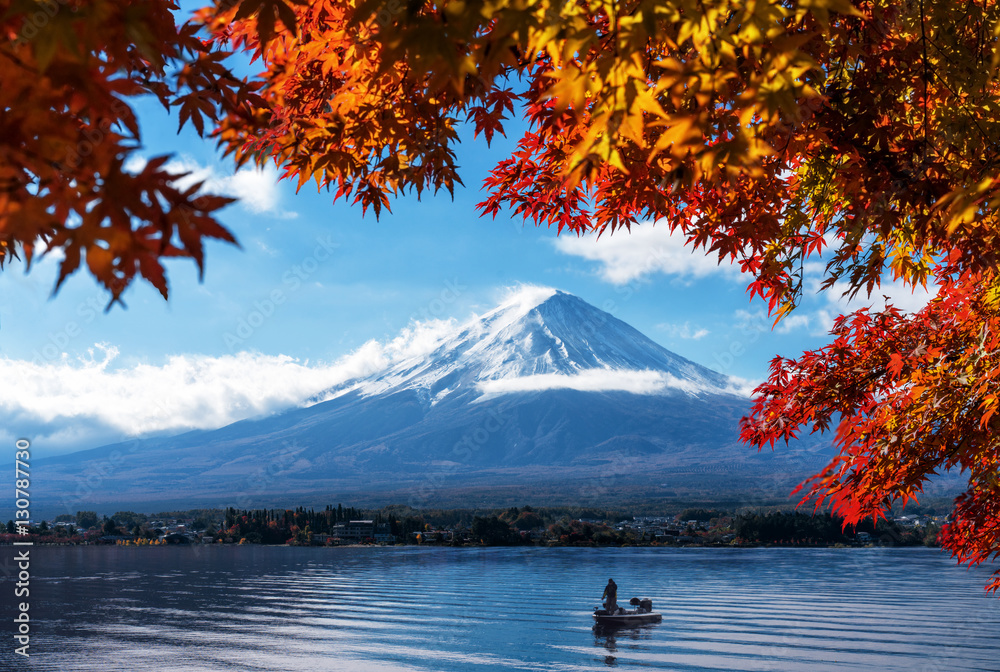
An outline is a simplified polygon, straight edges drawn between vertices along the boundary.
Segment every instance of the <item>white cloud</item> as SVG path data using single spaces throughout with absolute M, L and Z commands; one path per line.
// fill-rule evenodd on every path
M 372 347 L 380 347 L 383 353 L 384 363 L 383 367 L 402 360 L 430 353 L 440 345 L 445 338 L 453 335 L 458 323 L 455 319 L 432 319 L 427 321 L 413 322 L 408 326 L 401 330 L 400 334 L 383 345 L 371 340 Z
M 277 257 L 279 254 L 279 252 L 260 240 L 255 240 L 254 242 L 261 251 L 265 254 L 271 257 Z
M 656 325 L 658 329 L 664 331 L 669 337 L 690 340 L 699 340 L 712 332 L 704 328 L 691 327 L 690 323 L 686 321 L 682 324 L 663 323 Z
M 825 324 L 823 320 L 818 319 L 816 315 L 807 314 L 801 306 L 774 325 L 775 316 L 769 316 L 765 310 L 761 309 L 751 311 L 739 309 L 734 312 L 734 324 L 735 328 L 745 333 L 760 333 L 772 331 L 778 334 L 788 334 L 800 330 L 808 329 L 812 324 Z
M 714 275 L 720 275 L 737 281 L 742 276 L 739 266 L 723 261 L 721 266 L 715 253 L 706 254 L 704 250 L 685 245 L 684 236 L 679 230 L 672 234 L 666 224 L 655 226 L 648 223 L 640 226 L 633 226 L 630 232 L 622 229 L 613 234 L 606 234 L 599 239 L 596 235 L 589 234 L 577 237 L 559 235 L 554 242 L 558 252 L 601 263 L 600 274 L 603 279 L 614 284 L 622 285 L 655 273 L 678 276 L 686 280 Z
M 145 158 L 137 154 L 132 154 L 125 162 L 122 169 L 130 173 L 137 173 L 143 170 L 148 163 Z
M 883 310 L 888 302 L 899 310 L 909 313 L 914 313 L 920 310 L 933 298 L 937 295 L 939 287 L 930 284 L 927 289 L 919 287 L 915 289 L 906 285 L 902 280 L 883 282 L 880 287 L 874 287 L 869 297 L 863 289 L 854 299 L 849 299 L 842 294 L 848 289 L 848 283 L 837 282 L 829 291 L 828 295 L 831 305 L 841 313 L 853 312 L 863 307 L 869 306 L 876 310 Z
M 751 397 L 755 388 L 759 386 L 763 381 L 759 380 L 746 379 L 738 376 L 729 375 L 728 377 L 730 384 L 724 391 L 738 396 L 747 397 Z
M 32 263 L 47 263 L 61 262 L 65 256 L 64 249 L 60 247 L 50 248 L 44 240 L 35 240 L 33 252 L 36 260 Z
M 811 335 L 818 336 L 827 336 L 834 326 L 835 315 L 825 309 L 821 309 L 814 312 L 812 323 L 815 325 Z
M 90 447 L 130 437 L 196 429 L 214 429 L 237 421 L 323 400 L 320 395 L 331 388 L 378 371 L 402 359 L 428 352 L 436 346 L 451 323 L 440 320 L 411 325 L 387 343 L 370 341 L 334 363 L 312 363 L 287 356 L 245 352 L 217 357 L 201 355 L 175 355 L 162 364 L 118 365 L 119 349 L 100 343 L 85 357 L 73 359 L 64 354 L 60 361 L 44 362 L 0 358 L 0 378 L 18 383 L 0 387 L 0 425 L 34 431 L 33 442 L 39 440 L 54 452 Z
M 706 255 L 703 250 L 686 245 L 684 236 L 679 230 L 672 233 L 664 222 L 656 226 L 647 223 L 600 237 L 590 234 L 576 237 L 560 236 L 553 242 L 559 252 L 600 263 L 599 272 L 603 279 L 619 286 L 658 273 L 687 280 L 717 275 L 736 281 L 751 282 L 753 276 L 741 272 L 738 265 L 724 261 L 720 265 L 715 254 Z M 887 301 L 904 312 L 915 313 L 937 294 L 938 288 L 934 286 L 913 289 L 901 281 L 884 281 L 880 287 L 874 288 L 870 297 L 863 291 L 851 301 L 841 295 L 848 287 L 847 283 L 839 282 L 824 292 L 819 292 L 825 273 L 825 265 L 821 254 L 804 263 L 806 295 L 825 295 L 821 300 L 824 306 L 807 315 L 802 307 L 779 323 L 775 329 L 779 334 L 812 328 L 812 335 L 827 333 L 832 323 L 832 315 L 852 312 L 866 306 L 882 311 Z M 827 235 L 829 249 L 835 248 L 840 243 L 831 235 Z M 665 325 L 665 329 L 674 337 L 690 338 L 672 331 L 672 325 Z
M 810 326 L 811 320 L 810 316 L 803 313 L 794 313 L 787 316 L 776 325 L 775 330 L 777 333 L 786 334 L 799 329 L 806 329 Z
M 721 390 L 706 387 L 695 382 L 677 378 L 669 374 L 648 370 L 593 369 L 570 375 L 562 374 L 541 374 L 479 382 L 478 387 L 485 397 L 504 394 L 559 389 L 568 389 L 591 392 L 610 391 L 623 391 L 638 394 L 654 394 L 663 392 L 669 389 L 678 390 L 691 394 L 710 391 L 716 393 Z
M 826 271 L 826 265 L 818 258 L 804 264 L 806 293 L 824 297 L 827 305 L 818 312 L 826 314 L 827 318 L 826 324 L 832 327 L 832 318 L 827 311 L 831 311 L 834 315 L 851 313 L 866 306 L 879 311 L 883 310 L 888 302 L 901 311 L 908 313 L 914 313 L 920 310 L 933 298 L 937 295 L 939 288 L 931 282 L 927 288 L 908 286 L 904 281 L 883 279 L 881 285 L 873 288 L 870 295 L 862 288 L 853 299 L 843 295 L 851 287 L 847 281 L 839 281 L 825 291 L 820 290 Z
M 201 165 L 191 157 L 183 155 L 170 161 L 163 167 L 168 173 L 190 173 L 174 183 L 182 189 L 198 182 L 204 182 L 202 190 L 207 193 L 222 195 L 239 199 L 239 205 L 253 213 L 270 215 L 285 219 L 297 218 L 297 213 L 285 211 L 280 208 L 280 193 L 278 187 L 278 172 L 273 164 L 268 164 L 264 167 L 245 166 L 232 175 L 221 174 L 215 167 Z M 129 172 L 137 172 L 142 170 L 147 162 L 144 158 L 134 155 L 125 162 L 124 169 Z
M 736 309 L 733 314 L 735 327 L 745 331 L 753 331 L 770 330 L 774 318 L 769 318 L 765 310 L 761 309 L 750 311 L 743 309 Z
M 819 289 L 823 276 L 824 264 L 811 262 L 806 265 L 806 290 L 803 303 L 773 327 L 776 334 L 788 334 L 799 331 L 807 331 L 812 336 L 827 336 L 832 328 L 836 316 L 850 313 L 866 307 L 879 312 L 889 303 L 905 313 L 915 313 L 924 307 L 938 292 L 938 286 L 929 285 L 927 289 L 917 287 L 915 291 L 900 281 L 887 281 L 874 289 L 869 297 L 863 290 L 851 300 L 842 294 L 850 287 L 846 282 L 839 282 L 824 292 Z M 738 309 L 735 313 L 737 325 L 743 327 L 753 322 L 759 330 L 762 326 L 769 330 L 775 318 L 767 316 L 766 311 L 759 309 L 753 312 Z
M 211 189 L 238 198 L 241 205 L 253 212 L 276 215 L 284 219 L 293 219 L 297 217 L 297 213 L 279 209 L 280 194 L 277 186 L 278 176 L 276 168 L 269 164 L 261 170 L 255 167 L 246 167 L 239 169 L 233 176 L 213 178 L 205 185 Z
M 523 283 L 516 286 L 505 288 L 498 306 L 495 310 L 500 311 L 514 309 L 513 313 L 520 314 L 528 311 L 542 303 L 557 293 L 557 289 L 550 287 Z

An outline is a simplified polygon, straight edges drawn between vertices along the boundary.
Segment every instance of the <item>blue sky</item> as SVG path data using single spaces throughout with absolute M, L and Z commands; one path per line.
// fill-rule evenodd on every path
M 137 282 L 123 297 L 129 308 L 102 312 L 108 297 L 85 272 L 78 272 L 52 297 L 57 261 L 53 254 L 26 273 L 17 264 L 0 273 L 0 368 L 8 381 L 0 403 L 7 440 L 27 436 L 41 455 L 89 447 L 135 434 L 214 426 L 297 404 L 364 360 L 377 363 L 400 337 L 420 331 L 415 322 L 466 318 L 496 306 L 505 289 L 523 283 L 557 287 L 612 313 L 676 353 L 726 374 L 761 381 L 774 354 L 790 356 L 823 344 L 828 323 L 846 306 L 835 294 L 808 297 L 801 309 L 772 333 L 761 302 L 748 303 L 745 279 L 733 268 L 687 250 L 662 227 L 643 226 L 596 240 L 534 227 L 501 215 L 495 220 L 479 217 L 474 204 L 483 198 L 480 186 L 488 170 L 510 152 L 516 138 L 498 138 L 491 149 L 467 135 L 457 154 L 465 184 L 452 199 L 447 195 L 397 198 L 379 221 L 307 184 L 299 195 L 272 170 L 234 172 L 231 162 L 220 159 L 214 145 L 188 130 L 176 135 L 176 119 L 148 100 L 140 106 L 146 157 L 172 152 L 178 169 L 195 170 L 213 189 L 242 198 L 220 215 L 243 247 L 209 243 L 203 284 L 192 262 L 174 261 L 168 264 L 171 298 L 166 303 L 153 288 Z M 884 287 L 902 308 L 919 305 L 923 299 L 900 287 Z

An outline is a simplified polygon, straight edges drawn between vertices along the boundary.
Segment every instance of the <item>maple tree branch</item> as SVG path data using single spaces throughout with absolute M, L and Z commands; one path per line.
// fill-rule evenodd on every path
M 968 106 L 945 78 L 934 72 L 936 78 L 955 98 L 957 105 L 969 115 L 968 118 L 977 128 L 983 140 L 987 142 L 993 150 L 997 149 L 996 143 L 992 141 L 985 128 L 981 124 L 978 118 L 979 114 Z M 950 57 L 932 40 L 928 40 L 929 44 L 935 48 L 945 58 L 950 60 Z M 995 156 L 996 152 L 994 150 L 994 155 L 986 164 L 992 166 L 995 161 Z M 959 65 L 952 61 L 952 65 Z
M 930 75 L 928 69 L 927 39 L 925 28 L 925 15 L 924 0 L 919 0 L 922 49 L 923 71 L 923 85 L 924 89 L 923 96 L 923 130 L 925 150 L 928 145 L 928 112 L 927 108 L 928 100 L 928 83 Z

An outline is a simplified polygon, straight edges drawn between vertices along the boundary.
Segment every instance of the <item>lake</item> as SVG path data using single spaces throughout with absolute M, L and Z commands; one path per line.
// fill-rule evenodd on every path
M 316 548 L 211 546 L 186 548 L 38 547 L 32 549 L 31 579 L 32 655 L 28 661 L 12 655 L 6 606 L 3 670 L 209 672 L 225 670 L 273 671 L 352 670 L 632 670 L 886 670 L 937 672 L 1000 670 L 1000 601 L 983 591 L 990 570 L 959 567 L 938 549 L 487 548 Z M 591 614 L 609 577 L 617 581 L 619 604 L 633 596 L 650 597 L 663 622 L 633 630 L 594 632 Z M 3 583 L 4 605 L 10 605 L 11 582 Z

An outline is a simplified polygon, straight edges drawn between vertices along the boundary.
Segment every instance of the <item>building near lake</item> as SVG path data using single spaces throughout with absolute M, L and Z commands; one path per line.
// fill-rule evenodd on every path
M 367 541 L 378 543 L 392 543 L 394 538 L 387 523 L 375 524 L 373 520 L 351 520 L 346 523 L 335 525 L 331 532 L 331 536 L 343 543 L 359 543 Z

